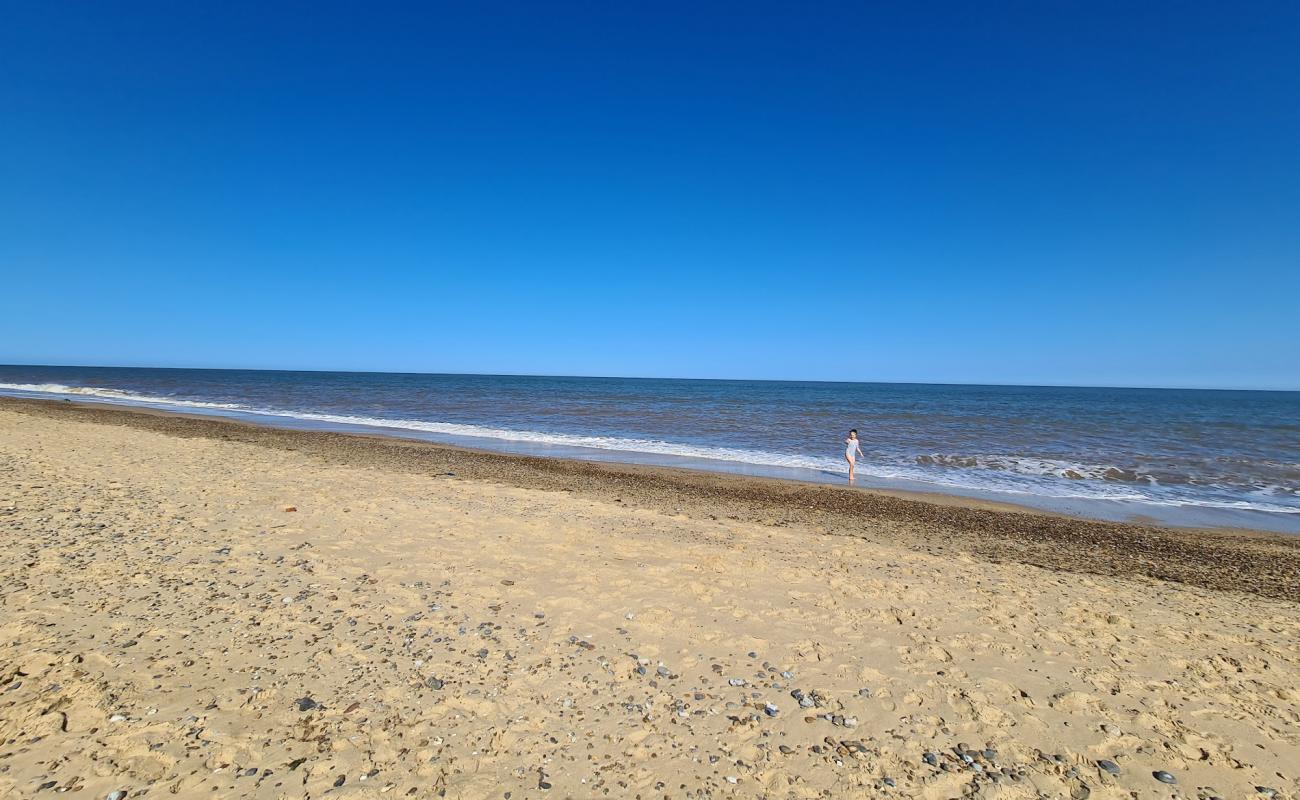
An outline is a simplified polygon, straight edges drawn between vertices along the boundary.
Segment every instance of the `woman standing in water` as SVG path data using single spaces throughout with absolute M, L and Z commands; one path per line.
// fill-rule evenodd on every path
M 849 483 L 853 483 L 855 476 L 855 461 L 857 456 L 861 456 L 862 454 L 856 428 L 849 431 L 848 437 L 845 441 L 846 447 L 845 457 L 848 462 L 849 468 Z

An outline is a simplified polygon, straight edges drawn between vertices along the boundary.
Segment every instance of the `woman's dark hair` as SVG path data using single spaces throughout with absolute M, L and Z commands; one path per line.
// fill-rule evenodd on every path
M 857 429 L 851 429 L 850 432 L 851 434 L 855 434 L 857 433 Z

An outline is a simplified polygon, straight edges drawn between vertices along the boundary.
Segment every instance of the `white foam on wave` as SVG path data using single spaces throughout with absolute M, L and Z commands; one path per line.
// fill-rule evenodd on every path
M 1091 464 L 1048 458 L 1005 455 L 959 455 L 935 454 L 915 457 L 918 464 L 949 468 L 969 468 L 1008 472 L 1032 476 L 1047 476 L 1077 480 L 1089 479 L 1094 480 L 1159 483 L 1153 476 L 1108 464 Z
M 541 445 L 677 456 L 688 458 L 740 462 L 758 465 L 823 470 L 839 468 L 834 460 L 715 446 L 681 444 L 659 440 L 544 432 L 495 428 L 479 425 L 357 416 L 323 414 L 308 412 L 259 412 L 269 414 L 343 425 L 411 430 L 457 437 L 484 438 Z
M 198 401 L 167 397 L 151 396 L 123 390 L 101 387 L 82 387 L 59 384 L 22 384 L 0 383 L 0 390 L 76 396 L 95 398 L 140 404 L 144 403 L 171 406 L 236 410 L 244 410 L 248 407 L 239 404 Z
M 839 457 L 822 457 L 647 439 L 517 430 L 469 424 L 257 408 L 235 403 L 219 403 L 149 395 L 103 387 L 77 387 L 58 384 L 0 384 L 0 391 L 80 397 L 115 403 L 237 412 L 241 414 L 316 422 L 344 427 L 405 431 L 457 438 L 475 438 L 535 445 L 655 455 L 695 461 L 718 461 L 763 467 L 847 474 L 845 462 Z M 1101 480 L 1105 469 L 1042 459 L 1012 459 L 1004 457 L 927 457 L 929 462 L 901 459 L 896 465 L 860 460 L 856 468 L 859 474 L 877 479 L 910 481 L 968 491 L 1005 493 L 1065 500 L 1113 500 L 1161 506 L 1196 507 L 1292 514 L 1300 513 L 1300 508 L 1272 503 L 1146 492 L 1126 481 Z M 1062 480 L 1066 469 L 1072 469 L 1090 480 Z M 977 466 L 981 469 L 941 469 L 954 466 Z

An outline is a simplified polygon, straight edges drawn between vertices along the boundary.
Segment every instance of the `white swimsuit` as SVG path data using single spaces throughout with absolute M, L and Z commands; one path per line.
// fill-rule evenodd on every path
M 856 453 L 860 451 L 860 440 L 856 439 L 847 439 L 846 442 L 847 447 L 846 452 L 846 458 L 851 461 L 855 460 Z

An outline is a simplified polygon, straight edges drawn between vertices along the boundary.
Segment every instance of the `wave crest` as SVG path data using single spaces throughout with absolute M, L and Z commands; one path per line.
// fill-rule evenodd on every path
M 60 384 L 22 384 L 0 383 L 0 390 L 81 396 L 134 403 L 147 403 L 163 405 L 199 408 L 242 410 L 248 408 L 239 404 L 198 401 L 167 397 L 151 396 L 123 390 L 101 387 L 72 386 Z
M 1143 482 L 1150 484 L 1158 483 L 1156 478 L 1147 474 L 1110 465 L 1095 465 L 1040 458 L 1013 456 L 979 455 L 974 456 L 936 454 L 916 456 L 915 460 L 918 465 L 992 470 L 1032 476 L 1051 476 L 1073 480 L 1099 480 L 1132 483 Z

